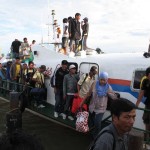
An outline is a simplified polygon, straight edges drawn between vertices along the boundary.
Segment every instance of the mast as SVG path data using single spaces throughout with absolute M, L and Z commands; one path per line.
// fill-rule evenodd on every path
M 52 10 L 52 14 L 50 15 L 52 15 L 52 19 L 53 31 L 53 41 L 55 38 L 55 27 L 57 24 L 57 20 L 54 19 L 55 14 L 55 10 Z

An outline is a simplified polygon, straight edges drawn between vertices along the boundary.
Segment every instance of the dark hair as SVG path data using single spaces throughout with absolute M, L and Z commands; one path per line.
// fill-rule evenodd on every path
M 70 16 L 69 15 L 68 20 L 71 20 L 73 18 Z
M 81 14 L 80 13 L 76 13 L 75 16 L 76 17 L 77 16 L 81 16 Z
M 24 39 L 23 37 L 23 40 L 27 40 L 26 36 Z
M 113 101 L 111 105 L 111 115 L 114 115 L 118 117 L 119 119 L 119 115 L 120 116 L 122 112 L 129 112 L 134 109 L 136 109 L 136 105 L 127 99 L 123 98 L 119 98 L 119 99 Z
M 44 148 L 40 141 L 40 139 L 39 139 L 34 135 L 30 135 L 20 130 L 17 130 L 15 131 L 11 134 L 3 134 L 0 138 L 0 150 L 44 150 Z
M 29 61 L 28 64 L 28 65 L 33 64 L 35 63 L 33 61 Z
M 97 68 L 96 66 L 92 66 L 90 70 L 90 72 L 94 72 Z
M 64 65 L 68 65 L 68 61 L 66 60 L 62 60 L 61 64 Z
M 7 64 L 7 66 L 12 64 L 12 61 L 8 61 Z
M 46 70 L 46 66 L 44 65 L 42 65 L 38 68 L 45 70 Z
M 63 23 L 67 23 L 68 19 L 66 18 L 64 18 L 63 21 Z
M 145 74 L 146 72 L 146 76 L 148 76 L 150 72 L 150 67 L 147 68 Z

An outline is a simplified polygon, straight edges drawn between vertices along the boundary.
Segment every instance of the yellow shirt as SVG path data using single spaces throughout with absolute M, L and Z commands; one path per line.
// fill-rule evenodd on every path
M 21 69 L 20 64 L 16 64 L 16 74 L 15 75 L 16 77 L 19 76 L 20 72 Z
M 40 89 L 41 85 L 45 84 L 44 83 L 44 75 L 37 70 L 33 76 L 33 79 L 36 79 L 36 82 L 35 87 L 39 87 Z

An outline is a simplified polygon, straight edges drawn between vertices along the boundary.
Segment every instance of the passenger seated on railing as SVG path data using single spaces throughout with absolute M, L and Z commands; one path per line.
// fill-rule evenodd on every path
M 20 62 L 20 58 L 18 57 L 17 56 L 15 62 L 11 65 L 10 70 L 10 75 L 11 81 L 16 83 L 20 83 L 20 78 L 22 75 L 22 66 Z M 17 87 L 18 86 L 14 86 L 13 90 L 14 88 L 14 90 L 18 90 Z
M 15 131 L 11 134 L 2 134 L 0 137 L 0 150 L 43 150 L 45 149 L 42 144 L 40 139 L 36 136 L 34 135 L 28 134 L 21 130 L 17 130 Z
M 24 41 L 21 43 L 21 49 L 20 54 L 24 56 L 25 55 L 29 55 L 30 46 L 29 46 L 27 38 L 26 37 L 22 40 Z
M 35 81 L 32 80 L 33 76 L 36 71 L 36 69 L 34 67 L 34 62 L 30 61 L 28 65 L 28 67 L 24 72 L 25 84 L 26 84 L 32 87 L 35 87 Z
M 35 81 L 35 89 L 34 87 L 31 91 L 31 95 L 35 96 L 36 98 L 36 102 L 38 107 L 41 108 L 46 107 L 42 104 L 46 97 L 46 91 L 44 81 L 44 71 L 46 71 L 46 67 L 45 65 L 41 65 L 38 69 L 34 74 L 32 80 Z

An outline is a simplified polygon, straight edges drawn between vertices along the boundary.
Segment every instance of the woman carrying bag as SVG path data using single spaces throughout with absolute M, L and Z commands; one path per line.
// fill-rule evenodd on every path
M 116 95 L 115 94 L 112 90 L 111 86 L 108 83 L 108 73 L 106 72 L 101 72 L 93 90 L 93 96 L 90 103 L 89 108 L 89 110 L 91 118 L 90 118 L 92 122 L 93 122 L 95 127 L 93 132 L 93 136 L 96 137 L 96 136 L 99 132 L 101 129 L 101 123 L 102 119 L 107 107 L 108 98 L 108 94 L 112 94 Z

